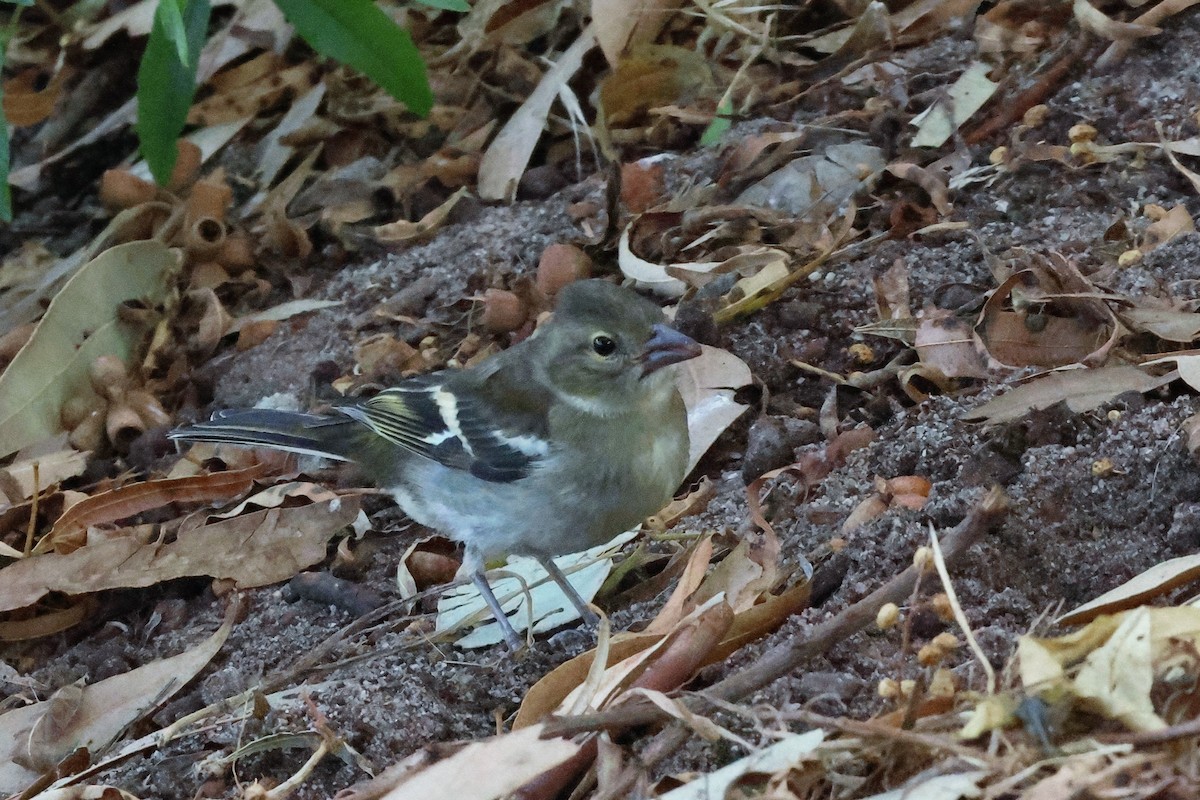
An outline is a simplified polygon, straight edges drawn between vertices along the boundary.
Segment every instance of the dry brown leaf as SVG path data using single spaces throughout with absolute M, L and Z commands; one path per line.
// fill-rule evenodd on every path
M 1200 391 L 1200 351 L 1191 351 L 1175 353 L 1145 362 L 1142 366 L 1150 366 L 1174 362 L 1177 368 L 1177 372 L 1164 377 L 1176 377 L 1180 378 L 1195 390 Z
M 1118 317 L 1133 331 L 1150 333 L 1167 341 L 1188 344 L 1200 337 L 1200 313 L 1183 311 L 1167 308 L 1157 308 L 1140 305 L 1118 311 Z
M 749 407 L 735 401 L 736 390 L 751 383 L 753 377 L 748 366 L 736 356 L 722 349 L 703 346 L 701 355 L 676 366 L 676 383 L 687 409 L 690 444 L 687 472 L 691 471 L 724 430 Z
M 934 207 L 942 217 L 949 216 L 953 211 L 953 206 L 950 201 L 946 175 L 931 170 L 910 162 L 893 162 L 887 166 L 886 170 L 899 179 L 914 183 L 927 193 Z
M 188 113 L 188 124 L 207 126 L 219 125 L 247 118 L 255 118 L 285 97 L 304 95 L 314 87 L 314 67 L 308 61 L 282 70 L 273 61 L 279 57 L 269 52 L 250 62 L 236 66 L 213 77 L 212 84 L 226 78 L 217 92 L 192 105 Z
M 632 235 L 640 220 L 650 215 L 644 215 L 631 221 L 622 232 L 618 245 L 618 264 L 623 274 L 634 281 L 636 286 L 665 297 L 675 298 L 684 294 L 688 286 L 684 280 L 674 276 L 685 272 L 695 274 L 705 274 L 716 270 L 723 263 L 719 261 L 691 262 L 683 262 L 666 265 L 653 263 L 634 253 L 631 243 Z
M 51 115 L 61 95 L 65 82 L 74 74 L 74 70 L 67 65 L 56 71 L 47 83 L 39 89 L 43 74 L 42 70 L 33 68 L 25 70 L 4 82 L 2 95 L 3 101 L 3 110 L 9 124 L 15 127 L 34 125 L 43 121 Z
M 684 497 L 675 499 L 657 513 L 646 520 L 644 526 L 647 530 L 658 531 L 665 531 L 675 526 L 681 519 L 701 511 L 715 494 L 716 490 L 708 476 L 702 476 L 696 488 L 688 492 Z
M 645 632 L 653 634 L 665 634 L 671 631 L 685 616 L 687 612 L 685 607 L 689 597 L 697 590 L 702 583 L 713 555 L 712 535 L 709 534 L 699 540 L 692 549 L 678 583 L 668 600 L 652 621 L 645 627 Z
M 585 682 L 598 651 L 591 649 L 560 665 L 541 678 L 527 691 L 512 725 L 514 731 L 530 726 L 542 720 L 562 704 L 565 698 Z M 622 632 L 612 637 L 608 649 L 607 667 L 611 667 L 663 640 L 664 634 L 655 634 Z
M 595 36 L 610 66 L 615 68 L 623 55 L 636 45 L 654 41 L 671 15 L 682 5 L 682 0 L 591 0 L 591 17 L 594 21 Z
M 1150 224 L 1146 229 L 1143 240 L 1138 249 L 1145 254 L 1179 236 L 1195 232 L 1195 223 L 1185 205 L 1178 204 L 1167 211 L 1166 215 Z
M 1124 583 L 1118 587 L 1060 616 L 1054 624 L 1075 625 L 1089 622 L 1101 614 L 1109 614 L 1130 609 L 1169 592 L 1200 577 L 1200 555 L 1194 554 L 1161 562 Z
M 1037 366 L 1050 368 L 1082 363 L 1092 365 L 1100 364 L 1123 331 L 1109 305 L 1088 295 L 1097 292 L 1065 259 L 1057 258 L 1035 268 L 1021 270 L 1008 277 L 991 295 L 982 310 L 975 331 L 990 357 L 1001 364 L 1012 367 Z M 1015 301 L 1019 298 L 1029 301 L 1019 307 Z
M 59 542 L 75 539 L 91 526 L 103 525 L 175 503 L 214 502 L 228 499 L 248 491 L 254 480 L 266 473 L 266 467 L 260 464 L 241 470 L 213 473 L 200 476 L 140 482 L 97 494 L 71 506 L 55 523 L 51 530 L 34 549 L 34 554 L 59 549 Z
M 1156 377 L 1132 365 L 1092 369 L 1083 369 L 1055 372 L 1016 387 L 967 413 L 963 418 L 969 421 L 981 421 L 991 425 L 1015 420 L 1034 410 L 1042 410 L 1064 401 L 1070 410 L 1078 414 L 1093 409 L 1127 391 L 1148 392 L 1182 375 L 1174 373 Z M 1200 363 L 1196 369 L 1200 379 Z
M 698 98 L 715 91 L 711 65 L 700 55 L 690 49 L 668 45 L 642 45 L 620 60 L 616 67 L 601 83 L 599 93 L 604 121 L 610 129 L 631 128 L 645 124 L 649 111 L 674 117 L 692 124 L 707 124 L 712 118 L 711 112 L 706 110 L 698 117 L 689 109 L 678 108 L 678 104 Z
M 99 605 L 92 597 L 84 597 L 63 609 L 39 613 L 35 616 L 0 622 L 0 641 L 11 642 L 42 638 L 55 635 L 71 628 L 88 618 L 98 609 Z
M 417 222 L 400 220 L 375 227 L 374 232 L 377 239 L 384 244 L 397 244 L 420 240 L 432 235 L 445 223 L 456 204 L 470 193 L 465 187 L 459 189 L 437 207 L 426 214 Z
M 79 747 L 87 747 L 92 758 L 96 758 L 130 725 L 176 693 L 206 665 L 218 651 L 230 633 L 240 604 L 235 601 L 229 605 L 223 624 L 211 637 L 194 648 L 183 653 L 157 661 L 84 687 L 79 704 L 69 723 L 51 740 L 43 740 L 36 755 L 25 750 L 32 734 L 50 707 L 50 700 L 21 707 L 0 715 L 0 793 L 19 793 L 42 775 L 41 770 L 31 770 L 17 763 L 24 750 L 25 757 L 38 764 L 54 764 Z
M 51 591 L 60 591 L 72 595 L 116 588 L 144 587 L 175 578 L 203 575 L 231 580 L 239 587 L 261 586 L 290 578 L 299 571 L 325 559 L 327 541 L 356 518 L 360 502 L 354 497 L 339 497 L 329 502 L 281 509 L 272 508 L 184 531 L 172 542 L 145 541 L 134 535 L 111 537 L 66 554 L 47 553 L 18 561 L 0 569 L 0 611 L 30 606 Z
M 43 491 L 67 478 L 79 475 L 86 469 L 89 453 L 67 448 L 36 456 L 19 456 L 15 462 L 0 470 L 0 497 L 7 497 L 7 501 L 0 502 L 17 503 L 32 497 L 35 492 Z
M 451 756 L 422 769 L 408 773 L 399 785 L 386 793 L 380 800 L 491 800 L 506 796 L 537 776 L 574 756 L 582 746 L 561 738 L 541 739 L 542 725 L 533 726 L 469 744 Z
M 594 28 L 589 25 L 569 48 L 561 54 L 530 95 L 499 132 L 483 155 L 479 168 L 478 193 L 482 200 L 511 200 L 515 197 L 517 185 L 542 134 L 552 103 L 579 69 L 586 54 L 595 44 Z
M 918 316 L 919 322 L 915 334 L 914 345 L 922 364 L 935 369 L 942 375 L 949 378 L 982 378 L 989 374 L 985 357 L 981 352 L 969 326 L 964 320 L 948 310 L 933 308 L 923 310 Z

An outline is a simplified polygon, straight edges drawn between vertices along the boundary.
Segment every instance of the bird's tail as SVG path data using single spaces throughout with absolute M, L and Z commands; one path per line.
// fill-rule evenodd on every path
M 183 441 L 220 443 L 267 448 L 346 461 L 352 460 L 353 436 L 347 436 L 347 428 L 356 424 L 347 417 L 334 417 L 268 409 L 233 409 L 217 412 L 211 420 L 177 428 L 167 434 L 170 439 Z

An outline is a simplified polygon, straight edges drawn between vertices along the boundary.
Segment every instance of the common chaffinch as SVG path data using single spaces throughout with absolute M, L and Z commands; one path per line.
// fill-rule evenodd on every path
M 210 421 L 175 429 L 169 436 L 177 440 L 259 446 L 356 462 L 373 481 L 393 494 L 400 507 L 414 520 L 465 544 L 464 564 L 514 650 L 522 644 L 485 578 L 485 564 L 499 555 L 518 554 L 537 558 L 586 621 L 597 619 L 554 562 L 552 556 L 579 551 L 605 542 L 666 505 L 683 479 L 690 449 L 685 409 L 668 366 L 701 354 L 695 341 L 669 326 L 659 306 L 629 290 L 598 279 L 573 282 L 560 293 L 555 314 L 528 339 L 470 368 L 416 376 L 370 397 L 336 405 L 327 416 L 263 409 L 220 411 Z

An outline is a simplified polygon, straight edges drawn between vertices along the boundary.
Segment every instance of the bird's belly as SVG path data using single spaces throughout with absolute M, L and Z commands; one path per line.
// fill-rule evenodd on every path
M 505 483 L 486 481 L 462 471 L 431 462 L 409 474 L 407 483 L 389 488 L 399 505 L 415 521 L 465 544 L 486 561 L 508 554 L 557 555 L 579 551 L 601 543 L 631 527 L 666 504 L 677 487 L 686 458 L 686 444 L 668 440 L 655 440 L 621 469 L 602 470 L 593 464 L 575 466 L 553 459 L 525 478 Z M 574 474 L 583 479 L 567 479 Z

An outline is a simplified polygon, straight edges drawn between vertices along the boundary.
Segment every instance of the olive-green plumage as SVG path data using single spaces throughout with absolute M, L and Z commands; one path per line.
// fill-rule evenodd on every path
M 562 580 L 550 557 L 600 544 L 663 507 L 683 479 L 689 450 L 685 409 L 670 372 L 661 368 L 698 355 L 698 345 L 668 326 L 660 308 L 633 292 L 596 279 L 571 284 L 561 294 L 554 317 L 528 339 L 470 369 L 418 376 L 372 397 L 337 406 L 333 415 L 316 415 L 268 410 L 221 411 L 212 421 L 176 430 L 172 437 L 192 441 L 219 441 L 317 454 L 357 462 L 378 485 L 391 491 L 409 517 L 466 544 L 466 564 L 495 612 L 499 609 L 481 573 L 485 562 L 496 556 L 515 553 L 537 557 L 561 584 Z M 498 618 L 513 646 L 520 640 L 500 614 Z M 585 616 L 590 612 L 569 586 L 563 587 Z

